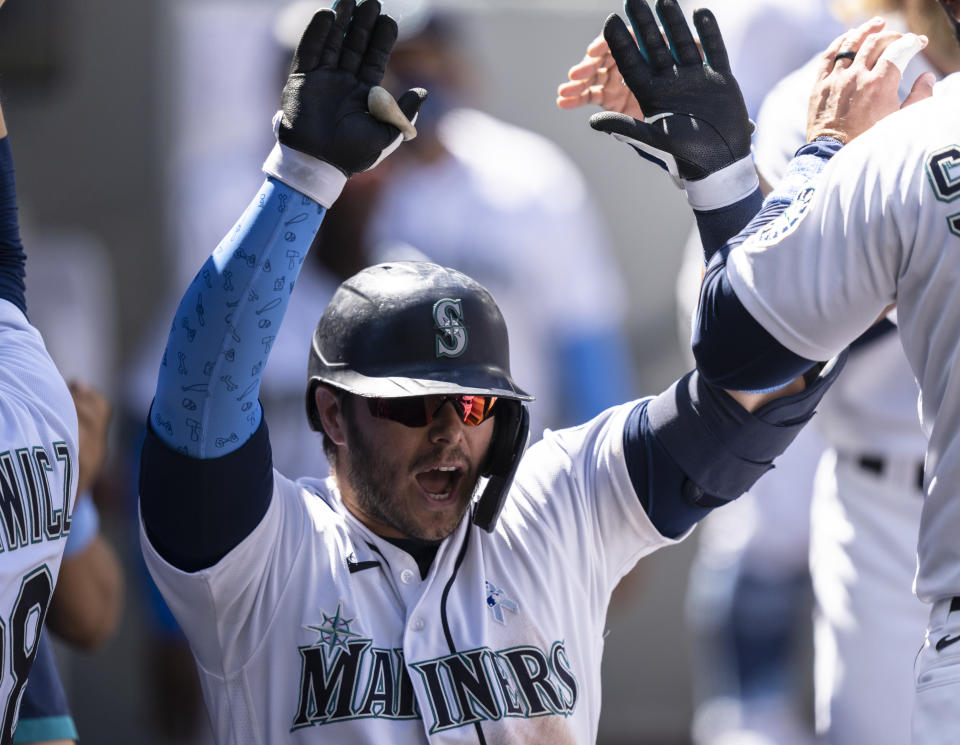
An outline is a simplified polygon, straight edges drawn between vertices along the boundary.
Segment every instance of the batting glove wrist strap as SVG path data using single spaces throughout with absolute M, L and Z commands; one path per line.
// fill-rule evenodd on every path
M 759 180 L 752 156 L 749 155 L 703 178 L 695 180 L 682 179 L 681 183 L 687 194 L 688 201 L 693 210 L 708 211 L 726 207 L 750 196 L 759 186 Z
M 328 208 L 333 204 L 340 194 L 347 180 L 347 176 L 333 165 L 283 145 L 278 142 L 273 149 L 263 165 L 263 172 Z

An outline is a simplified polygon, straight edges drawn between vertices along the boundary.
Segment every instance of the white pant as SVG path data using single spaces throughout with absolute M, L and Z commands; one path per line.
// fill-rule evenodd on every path
M 908 459 L 902 464 L 887 460 L 883 474 L 871 473 L 860 466 L 855 458 L 838 457 L 830 450 L 823 457 L 816 477 L 811 520 L 811 571 L 817 608 L 815 619 L 815 688 L 817 728 L 831 745 L 907 745 L 910 735 L 911 671 L 929 609 L 912 594 L 922 494 L 916 485 L 916 459 Z
M 950 612 L 950 598 L 936 602 L 932 609 L 924 645 L 916 659 L 914 708 L 912 722 L 912 745 L 960 745 L 960 611 Z

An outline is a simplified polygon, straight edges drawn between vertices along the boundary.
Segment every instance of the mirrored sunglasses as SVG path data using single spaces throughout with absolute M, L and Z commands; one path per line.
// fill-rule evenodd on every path
M 467 426 L 478 426 L 493 415 L 494 406 L 497 400 L 497 396 L 471 395 L 437 395 L 395 398 L 366 398 L 370 413 L 373 417 L 394 421 L 409 427 L 423 427 L 439 416 L 441 408 L 448 402 L 452 404 L 460 420 Z

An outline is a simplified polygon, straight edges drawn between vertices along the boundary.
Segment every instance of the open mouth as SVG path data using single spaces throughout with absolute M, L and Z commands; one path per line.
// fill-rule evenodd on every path
M 418 473 L 415 477 L 418 483 L 429 499 L 440 502 L 449 499 L 456 490 L 462 476 L 461 468 L 454 466 L 440 466 Z

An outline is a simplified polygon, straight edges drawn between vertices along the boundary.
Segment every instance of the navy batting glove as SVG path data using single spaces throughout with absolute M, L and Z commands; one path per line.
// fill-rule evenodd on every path
M 731 71 L 725 46 L 714 16 L 708 9 L 694 11 L 694 21 L 703 50 L 703 58 L 676 0 L 657 0 L 656 11 L 663 25 L 663 34 L 645 0 L 625 0 L 626 12 L 636 35 L 636 43 L 622 19 L 614 13 L 606 20 L 603 33 L 625 82 L 636 98 L 645 116 L 644 122 L 613 112 L 602 112 L 591 117 L 590 126 L 633 145 L 642 156 L 666 169 L 675 177 L 690 181 L 699 180 L 749 156 L 753 125 L 749 118 L 740 89 Z
M 313 17 L 299 42 L 282 96 L 282 114 L 279 124 L 278 141 L 283 145 L 333 165 L 347 177 L 370 168 L 401 141 L 400 129 L 372 117 L 367 108 L 369 90 L 381 82 L 390 53 L 397 37 L 397 24 L 391 17 L 382 14 L 379 0 L 338 0 L 333 9 L 320 10 Z M 412 89 L 399 98 L 398 105 L 409 120 L 414 119 L 426 94 L 424 89 Z

